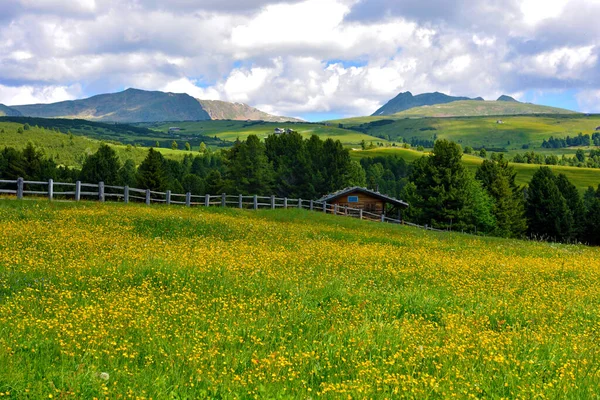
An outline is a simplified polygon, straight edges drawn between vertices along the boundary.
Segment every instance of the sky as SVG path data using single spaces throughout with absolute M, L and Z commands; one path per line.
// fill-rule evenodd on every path
M 0 103 L 11 105 L 63 101 L 132 88 L 187 93 L 193 97 L 246 103 L 270 113 L 312 120 L 368 115 L 400 92 L 420 93 L 438 91 L 446 94 L 494 99 L 505 93 L 520 100 L 588 112 L 600 112 L 600 0 L 153 0 L 0 0 Z

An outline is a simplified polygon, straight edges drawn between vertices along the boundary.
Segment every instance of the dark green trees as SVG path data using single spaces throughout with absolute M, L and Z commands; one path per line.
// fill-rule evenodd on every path
M 168 185 L 167 178 L 167 172 L 164 158 L 161 153 L 157 152 L 152 148 L 150 148 L 147 156 L 138 168 L 137 177 L 137 187 L 143 189 L 148 189 L 156 191 L 165 191 Z
M 492 210 L 495 218 L 495 226 L 493 232 L 495 235 L 503 237 L 520 237 L 525 234 L 527 226 L 524 211 L 524 204 L 523 191 L 515 184 L 516 173 L 513 167 L 511 167 L 501 154 L 490 160 L 484 160 L 482 164 L 478 169 L 476 173 L 476 178 L 481 182 L 483 187 L 489 195 L 494 201 Z
M 273 179 L 274 175 L 273 168 L 266 155 L 265 145 L 254 135 L 250 135 L 245 142 L 236 141 L 233 147 L 229 150 L 227 158 L 228 162 L 228 171 L 227 178 L 229 182 L 230 191 L 248 195 L 253 194 L 266 195 L 270 195 L 272 191 Z
M 490 231 L 493 227 L 492 202 L 479 183 L 466 171 L 464 166 L 461 162 L 462 150 L 458 144 L 442 139 L 435 142 L 432 155 L 415 161 L 410 179 L 412 183 L 406 190 L 412 190 L 412 198 L 407 198 L 412 207 L 419 207 L 419 211 L 411 211 L 418 217 L 419 223 L 432 225 L 442 229 L 451 228 L 470 231 Z
M 110 146 L 102 144 L 96 153 L 87 157 L 84 161 L 80 175 L 80 180 L 83 182 L 95 183 L 100 182 L 110 185 L 114 185 L 118 183 L 118 175 L 120 167 L 121 167 L 119 159 L 115 151 Z
M 560 189 L 557 177 L 553 173 L 549 167 L 541 167 L 533 176 L 527 191 L 526 212 L 529 228 L 529 234 L 535 236 L 556 241 L 571 241 L 576 239 L 576 235 L 574 215 Z

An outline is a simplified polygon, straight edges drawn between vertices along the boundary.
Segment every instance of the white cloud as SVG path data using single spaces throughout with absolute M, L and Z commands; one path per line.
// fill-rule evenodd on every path
M 0 85 L 0 103 L 8 105 L 36 104 L 39 103 L 50 103 L 76 99 L 80 93 L 80 89 L 79 85 L 70 86 L 54 86 L 36 87 L 28 85 L 15 87 Z
M 600 88 L 595 90 L 586 90 L 582 91 L 575 96 L 582 112 L 596 113 L 600 113 Z

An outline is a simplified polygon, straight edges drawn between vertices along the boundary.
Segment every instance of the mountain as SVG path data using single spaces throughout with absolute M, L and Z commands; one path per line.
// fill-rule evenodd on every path
M 207 120 L 211 118 L 194 98 L 186 94 L 167 93 L 156 91 L 146 91 L 135 89 L 128 89 L 122 92 L 98 95 L 85 99 L 70 101 L 66 101 L 50 104 L 42 104 L 11 106 L 26 116 L 52 118 L 75 118 L 99 121 L 107 121 L 124 123 L 137 122 L 180 121 L 191 120 Z
M 193 121 L 216 119 L 249 120 L 261 120 L 272 122 L 301 121 L 295 118 L 275 116 L 268 114 L 245 104 L 196 99 L 186 94 L 168 93 L 157 91 L 146 91 L 132 88 L 118 93 L 102 94 L 85 99 L 47 104 L 22 105 L 7 107 L 0 104 L 0 115 L 15 116 L 23 116 L 43 118 L 56 118 L 79 119 L 107 122 L 129 123 L 140 122 Z
M 511 102 L 519 103 L 517 100 L 510 96 L 505 95 L 501 95 L 496 101 Z
M 233 103 L 216 100 L 205 100 L 197 99 L 201 106 L 209 115 L 211 119 L 216 120 L 260 120 L 268 122 L 303 122 L 299 119 L 272 115 L 250 106 L 242 103 Z
M 460 117 L 483 116 L 525 115 L 538 114 L 577 114 L 576 112 L 565 109 L 506 100 L 496 101 L 482 101 L 469 100 L 465 101 L 457 101 L 449 103 L 417 107 L 413 108 L 394 114 L 392 118 L 439 117 Z
M 372 116 L 392 115 L 412 108 L 423 106 L 427 106 L 439 104 L 443 104 L 463 100 L 483 101 L 484 100 L 480 97 L 473 99 L 466 97 L 456 97 L 447 95 L 439 92 L 419 94 L 420 95 L 413 96 L 411 92 L 402 92 L 393 99 L 389 101 L 382 107 L 375 112 Z
M 5 116 L 14 117 L 23 115 L 20 112 L 13 108 L 7 106 L 3 104 L 0 104 L 0 116 Z

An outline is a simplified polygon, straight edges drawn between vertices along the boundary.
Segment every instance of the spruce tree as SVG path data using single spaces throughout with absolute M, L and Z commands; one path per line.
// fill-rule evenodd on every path
M 526 213 L 529 228 L 528 232 L 532 235 L 552 240 L 561 241 L 571 240 L 574 234 L 574 224 L 573 215 L 560 191 L 556 181 L 556 177 L 549 167 L 540 167 L 533 176 L 529 184 L 527 192 Z
M 245 142 L 236 141 L 236 142 L 228 154 L 228 178 L 230 189 L 234 192 L 249 195 L 253 194 L 266 195 L 272 194 L 274 173 L 272 165 L 269 161 L 265 153 L 265 145 L 260 141 L 256 135 L 249 135 Z
M 484 188 L 494 201 L 493 208 L 493 213 L 496 221 L 496 225 L 494 229 L 494 234 L 503 237 L 521 237 L 526 231 L 526 221 L 524 213 L 524 201 L 521 189 L 515 184 L 516 172 L 508 163 L 501 154 L 494 157 L 493 161 L 485 160 L 477 170 L 476 177 L 482 184 Z
M 80 180 L 83 182 L 92 183 L 103 182 L 108 185 L 114 185 L 118 183 L 118 173 L 121 166 L 119 159 L 114 149 L 104 143 L 100 147 L 97 152 L 92 155 L 87 157 L 84 161 L 80 175 Z
M 167 179 L 168 175 L 166 168 L 164 157 L 152 148 L 150 148 L 146 157 L 140 165 L 138 169 L 137 178 L 137 184 L 140 189 L 148 189 L 156 191 L 165 191 L 168 185 Z

